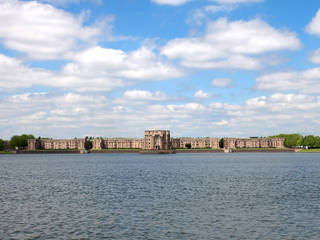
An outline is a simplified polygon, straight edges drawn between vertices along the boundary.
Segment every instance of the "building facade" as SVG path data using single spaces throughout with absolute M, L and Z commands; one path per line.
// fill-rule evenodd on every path
M 131 138 L 98 138 L 96 139 L 92 139 L 92 149 L 96 150 L 107 149 L 143 149 L 144 147 L 144 139 L 135 138 L 129 139 Z
M 110 149 L 133 149 L 156 150 L 182 149 L 187 148 L 189 144 L 192 149 L 218 149 L 220 148 L 219 144 L 221 139 L 217 138 L 170 138 L 170 130 L 159 130 L 152 129 L 144 131 L 144 138 L 105 138 L 83 139 L 28 139 L 28 150 L 45 149 L 47 150 L 52 149 L 77 149 L 81 150 L 89 148 L 89 144 L 91 140 L 93 150 Z M 284 138 L 250 138 L 246 139 L 236 138 L 224 138 L 224 149 L 247 148 L 284 148 Z
M 28 150 L 44 149 L 47 150 L 53 149 L 57 150 L 68 149 L 77 149 L 81 150 L 86 149 L 87 145 L 87 140 L 85 139 L 28 139 Z
M 170 132 L 169 130 L 161 130 L 149 129 L 151 130 L 146 130 L 144 133 L 144 149 L 147 150 L 167 150 L 171 149 Z
M 172 148 L 177 149 L 183 149 L 187 148 L 187 145 L 190 144 L 192 149 L 219 149 L 219 143 L 220 139 L 218 138 L 212 138 L 206 137 L 208 138 L 175 138 L 171 139 L 172 147 Z
M 284 139 L 282 138 L 251 138 L 247 139 L 235 138 L 225 138 L 224 141 L 224 148 L 228 149 L 243 148 L 284 148 Z

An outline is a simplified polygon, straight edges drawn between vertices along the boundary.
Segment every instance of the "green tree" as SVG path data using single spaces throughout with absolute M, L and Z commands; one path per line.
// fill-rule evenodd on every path
M 221 139 L 220 139 L 219 143 L 219 147 L 222 148 L 224 148 L 224 138 L 223 138 Z
M 5 140 L 0 139 L 0 151 L 3 151 L 5 146 L 4 141 Z
M 320 136 L 316 136 L 315 139 L 316 145 L 315 143 L 315 148 L 320 148 Z
M 303 138 L 302 145 L 307 147 L 314 148 L 318 147 L 319 143 L 319 137 L 316 137 L 312 135 L 307 135 L 309 136 L 306 136 Z
M 187 149 L 191 149 L 192 145 L 191 147 L 191 143 L 186 143 L 185 146 Z
M 93 145 L 91 140 L 85 139 L 87 140 L 85 144 L 85 149 L 90 150 L 88 149 L 92 149 Z
M 27 147 L 28 143 L 27 140 L 30 139 L 35 139 L 35 137 L 33 135 L 29 134 L 30 135 L 26 134 L 24 134 L 19 136 L 17 135 L 16 135 L 12 137 L 11 138 L 10 143 L 10 147 L 12 148 L 19 147 L 17 148 L 22 148 L 22 149 Z
M 301 144 L 303 140 L 303 136 L 299 134 L 295 133 L 296 134 L 280 134 L 275 136 L 271 136 L 271 138 L 284 138 L 285 140 L 284 145 L 289 148 L 301 145 Z

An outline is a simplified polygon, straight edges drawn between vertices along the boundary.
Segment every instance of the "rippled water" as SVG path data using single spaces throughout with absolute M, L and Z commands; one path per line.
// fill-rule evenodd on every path
M 0 155 L 0 239 L 6 239 L 320 239 L 320 154 L 268 153 L 250 153 L 218 154 L 209 154 L 143 155 L 135 154 L 46 155 Z

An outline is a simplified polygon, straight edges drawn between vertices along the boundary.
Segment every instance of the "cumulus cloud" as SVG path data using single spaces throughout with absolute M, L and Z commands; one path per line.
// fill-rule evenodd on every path
M 276 29 L 260 19 L 256 19 L 248 21 L 239 21 L 229 22 L 226 18 L 222 18 L 209 24 L 204 37 L 183 38 L 171 40 L 162 48 L 161 53 L 171 59 L 180 59 L 183 66 L 194 68 L 203 68 L 212 69 L 217 68 L 240 69 L 252 70 L 260 68 L 261 64 L 258 58 L 263 53 L 285 50 L 295 50 L 299 49 L 301 45 L 295 34 L 289 31 Z
M 42 84 L 47 85 L 46 80 L 50 80 L 53 76 L 51 72 L 43 69 L 30 68 L 26 66 L 20 61 L 16 59 L 0 54 L 0 83 L 1 87 L 0 90 L 20 88 L 28 88 L 33 85 Z
M 62 95 L 54 95 L 42 92 L 43 93 L 26 93 L 5 97 L 0 103 L 0 113 L 2 116 L 6 116 L 5 121 L 0 121 L 0 126 L 1 132 L 9 137 L 10 135 L 28 132 L 48 137 L 77 137 L 79 129 L 84 129 L 81 131 L 85 131 L 90 121 L 90 116 L 95 116 L 95 121 L 98 122 L 106 112 L 101 112 L 108 107 L 108 102 L 104 96 L 97 96 L 81 95 L 73 93 L 69 93 Z
M 210 99 L 212 96 L 212 94 L 208 92 L 204 92 L 203 90 L 197 90 L 199 91 L 195 92 L 194 96 L 195 98 L 204 99 Z
M 109 91 L 117 87 L 131 85 L 138 81 L 151 81 L 175 78 L 182 76 L 183 72 L 165 62 L 160 58 L 149 48 L 144 46 L 134 51 L 127 53 L 121 50 L 112 49 L 108 49 L 97 46 L 78 53 L 72 56 L 72 62 L 66 64 L 62 70 L 55 72 L 42 69 L 30 68 L 26 66 L 20 61 L 0 54 L 0 80 L 3 89 L 14 88 L 24 88 L 36 85 L 47 86 L 65 89 L 70 89 L 81 92 L 92 91 Z
M 265 0 L 209 0 L 212 2 L 216 2 L 220 4 L 232 4 L 247 3 L 255 3 L 262 2 Z
M 124 92 L 123 97 L 128 100 L 134 101 L 138 100 L 146 100 L 159 101 L 163 101 L 168 99 L 168 95 L 160 91 L 153 92 L 142 90 L 128 90 Z
M 170 5 L 177 6 L 182 5 L 188 2 L 193 1 L 191 0 L 150 0 L 153 2 L 162 5 Z M 265 0 L 210 0 L 211 2 L 215 2 L 221 4 L 232 4 L 249 3 L 262 2 Z
M 194 10 L 191 15 L 187 18 L 186 22 L 191 25 L 200 25 L 206 20 L 208 20 L 208 15 L 213 14 L 220 12 L 230 12 L 234 10 L 237 6 L 228 4 L 229 5 L 210 5 L 200 8 Z
M 142 137 L 145 129 L 151 127 L 172 129 L 172 136 L 215 136 L 224 137 L 228 136 L 245 137 L 252 135 L 267 136 L 283 132 L 292 132 L 292 130 L 306 134 L 318 131 L 320 114 L 318 110 L 320 106 L 320 97 L 301 94 L 290 94 L 276 93 L 269 96 L 262 96 L 248 99 L 244 104 L 230 104 L 219 102 L 212 102 L 208 104 L 202 104 L 194 102 L 180 103 L 171 103 L 147 102 L 143 104 L 134 104 L 112 103 L 112 99 L 103 96 L 73 93 L 68 93 L 61 95 L 42 93 L 27 93 L 5 97 L 0 100 L 0 115 L 7 117 L 0 119 L 0 130 L 3 138 L 8 138 L 14 134 L 28 132 L 45 137 L 83 137 L 87 135 L 113 137 Z M 149 95 L 141 98 L 150 98 L 150 94 L 130 93 L 124 94 L 130 98 L 143 95 Z M 151 93 L 151 98 L 156 95 L 155 91 Z M 309 125 L 304 125 L 307 120 Z
M 312 20 L 307 26 L 306 29 L 308 33 L 313 34 L 319 36 L 320 36 L 320 9 L 319 9 L 316 15 Z
M 162 5 L 170 5 L 175 6 L 182 5 L 192 0 L 152 0 L 152 2 Z
M 100 4 L 103 2 L 100 0 L 40 0 L 40 2 L 43 2 L 53 4 L 59 6 L 64 6 L 70 4 L 79 4 L 81 2 L 86 2 L 84 1 L 91 2 L 92 2 L 96 4 Z
M 214 2 L 215 4 L 214 5 L 210 4 L 204 7 L 198 8 L 191 12 L 193 13 L 187 18 L 187 23 L 191 25 L 202 25 L 203 22 L 208 21 L 210 20 L 209 15 L 215 14 L 219 12 L 230 12 L 236 9 L 242 5 L 244 4 L 253 3 L 257 3 L 265 1 L 263 0 L 210 0 L 210 2 Z
M 309 61 L 315 64 L 320 64 L 320 49 L 318 49 L 310 56 Z
M 259 90 L 278 91 L 292 91 L 310 94 L 320 93 L 320 68 L 314 68 L 309 70 L 301 71 L 288 71 L 278 72 L 270 74 L 266 74 L 261 76 L 256 79 L 256 83 L 254 88 Z
M 131 84 L 137 81 L 151 81 L 167 79 L 180 77 L 184 74 L 179 70 L 163 61 L 149 48 L 144 46 L 134 51 L 127 53 L 121 50 L 103 48 L 98 46 L 93 48 L 88 49 L 75 55 L 72 63 L 68 63 L 60 73 L 61 81 L 77 87 L 76 83 L 80 84 L 84 91 L 89 87 L 95 87 L 99 90 L 109 90 L 116 86 L 126 85 Z
M 0 42 L 8 48 L 27 54 L 28 57 L 35 59 L 49 59 L 66 58 L 69 52 L 76 49 L 80 45 L 86 44 L 86 45 L 95 43 L 103 34 L 106 39 L 111 35 L 112 28 L 111 24 L 112 18 L 106 18 L 98 23 L 90 26 L 84 26 L 82 16 L 76 17 L 72 14 L 56 8 L 48 4 L 44 4 L 34 1 L 27 2 L 15 0 L 6 0 L 0 2 Z
M 212 85 L 213 86 L 219 88 L 227 88 L 232 87 L 234 86 L 233 81 L 232 79 L 226 78 L 215 78 L 217 79 L 213 79 L 211 83 Z
M 33 68 L 26 66 L 20 61 L 0 54 L 0 76 L 1 90 L 3 91 L 11 89 L 28 88 L 38 85 L 66 89 L 71 89 L 77 91 L 109 91 L 115 87 L 123 86 L 123 82 L 121 79 L 113 78 L 109 76 L 99 76 L 93 72 L 82 75 L 74 68 L 73 70 L 69 63 L 62 72 L 55 72 L 43 69 Z

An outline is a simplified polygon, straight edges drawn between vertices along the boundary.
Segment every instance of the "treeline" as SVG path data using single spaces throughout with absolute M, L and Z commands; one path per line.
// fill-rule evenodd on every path
M 303 136 L 300 134 L 294 133 L 296 134 L 280 134 L 275 136 L 271 136 L 271 138 L 275 138 L 280 137 L 285 139 L 284 146 L 290 148 L 300 146 L 311 148 L 320 148 L 320 136 L 315 136 L 311 135 Z
M 9 142 L 9 146 L 11 149 L 15 149 L 17 146 L 20 149 L 25 149 L 27 147 L 28 143 L 27 139 L 35 139 L 35 137 L 31 134 L 23 134 L 19 136 L 19 135 L 12 136 Z M 6 150 L 5 149 L 5 141 L 1 139 L 0 140 L 0 151 Z

